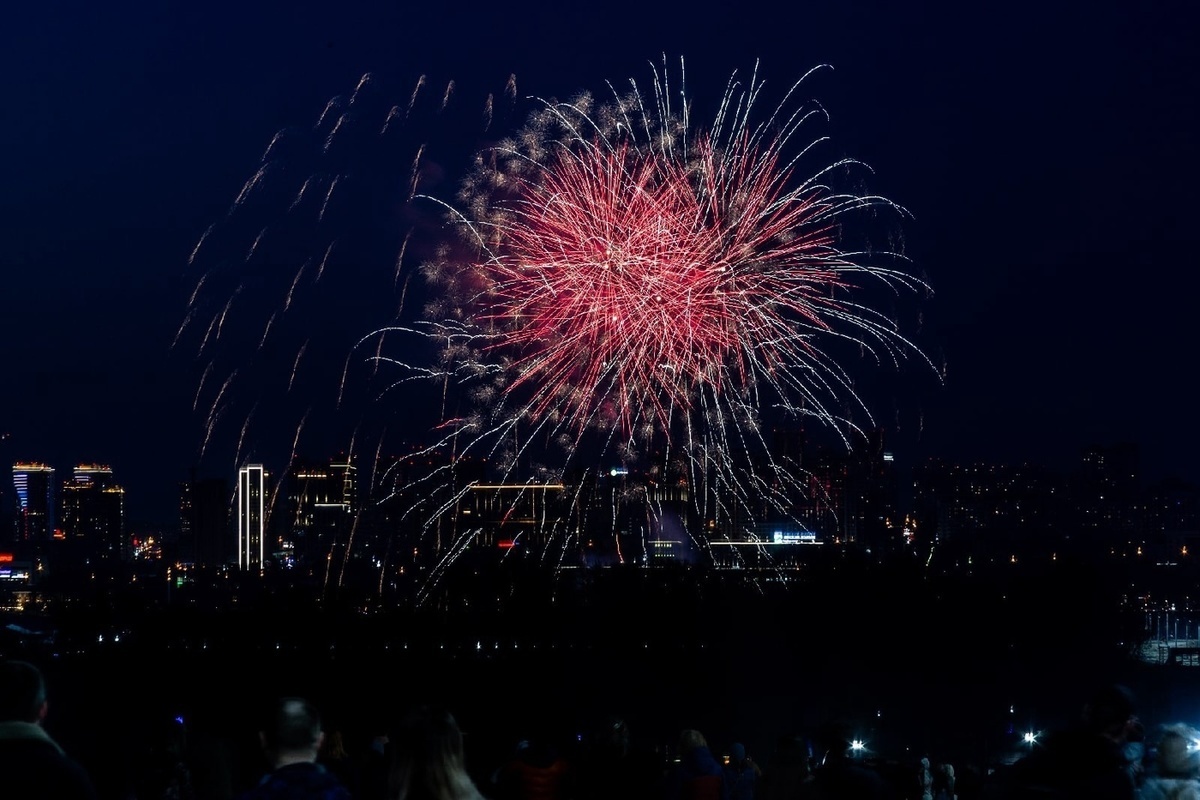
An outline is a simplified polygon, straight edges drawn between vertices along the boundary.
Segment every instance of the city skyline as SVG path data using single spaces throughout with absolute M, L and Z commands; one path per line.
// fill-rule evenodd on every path
M 264 478 L 272 488 L 280 479 L 294 486 L 303 486 L 308 478 L 323 477 L 331 470 L 363 470 L 343 453 L 305 454 L 298 455 L 291 463 L 279 462 L 279 466 L 248 462 L 226 473 L 197 472 L 194 465 L 178 465 L 177 475 L 159 470 L 157 483 L 129 490 L 121 468 L 106 462 L 74 460 L 60 465 L 37 459 L 18 459 L 5 464 L 5 484 L 0 489 L 0 499 L 18 502 L 25 483 L 13 481 L 17 472 L 49 473 L 49 489 L 61 505 L 62 489 L 80 482 L 79 474 L 94 471 L 119 476 L 124 506 L 133 510 L 126 514 L 128 533 L 168 533 L 176 531 L 181 523 L 180 489 L 186 485 L 221 482 L 227 488 L 231 527 L 237 523 L 237 488 L 247 468 L 265 470 Z M 885 445 L 881 456 L 898 467 L 893 477 L 906 483 L 896 497 L 912 505 L 908 492 L 920 470 L 945 466 L 960 469 L 1030 470 L 1066 482 L 1088 470 L 1090 462 L 1099 456 L 1119 454 L 1123 464 L 1132 471 L 1132 477 L 1143 491 L 1171 487 L 1200 492 L 1200 485 L 1182 475 L 1147 466 L 1139 443 L 1130 441 L 1094 442 L 1065 457 L 1059 464 L 1031 458 L 1006 461 L 979 459 L 954 460 L 933 453 L 920 462 L 908 462 Z M 863 455 L 830 447 L 829 443 L 815 442 L 807 452 L 805 464 L 819 465 L 830 453 L 850 458 Z M 363 503 L 366 509 L 374 499 L 350 479 L 354 490 L 345 495 L 344 502 Z M 618 464 L 597 464 L 592 470 L 606 473 Z M 395 463 L 395 456 L 385 456 L 381 461 L 383 469 Z M 895 512 L 901 515 L 911 512 L 912 507 L 899 507 Z M 6 508 L 0 519 L 14 511 Z M 514 485 L 531 480 L 526 476 Z
M 476 144 L 476 134 L 458 125 L 515 76 L 519 98 L 598 92 L 666 56 L 687 56 L 690 85 L 705 91 L 760 59 L 768 86 L 785 86 L 819 63 L 833 66 L 807 90 L 829 110 L 835 149 L 870 165 L 868 185 L 912 212 L 899 231 L 914 268 L 934 289 L 914 333 L 945 381 L 911 368 L 900 375 L 855 367 L 851 377 L 871 395 L 871 409 L 903 457 L 1069 465 L 1087 445 L 1139 441 L 1146 478 L 1200 476 L 1189 422 L 1188 319 L 1196 278 L 1185 266 L 1194 251 L 1196 157 L 1185 133 L 1195 127 L 1196 70 L 1167 5 L 1076 4 L 1057 8 L 1013 7 L 982 31 L 947 9 L 904 10 L 860 7 L 792 12 L 772 26 L 750 12 L 727 20 L 644 16 L 632 27 L 604 18 L 556 28 L 536 5 L 470 20 L 444 18 L 432 8 L 393 12 L 371 4 L 329 20 L 313 6 L 288 7 L 286 27 L 268 10 L 241 11 L 215 6 L 187 21 L 126 11 L 101 19 L 84 10 L 60 27 L 35 8 L 24 9 L 29 36 L 5 55 L 19 79 L 13 105 L 24 109 L 0 140 L 24 159 L 10 165 L 3 219 L 6 276 L 0 335 L 17 345 L 21 358 L 0 398 L 0 452 L 6 460 L 44 460 L 61 469 L 96 459 L 120 473 L 134 517 L 161 517 L 171 510 L 171 489 L 198 460 L 205 441 L 205 407 L 196 402 L 206 363 L 170 347 L 187 309 L 190 256 L 251 178 L 279 131 L 311 127 L 334 97 L 350 98 L 369 73 L 387 102 L 403 102 L 421 75 L 436 97 L 453 81 L 457 120 L 441 129 L 428 172 L 445 174 L 437 188 L 450 197 Z M 298 385 L 287 399 L 292 420 L 255 459 L 283 461 L 298 419 L 324 452 L 345 448 L 354 419 L 330 423 L 304 405 L 339 384 L 365 298 L 355 296 L 372 276 L 346 272 L 339 293 L 305 311 L 314 343 L 304 352 L 325 378 Z M 392 205 L 346 223 L 337 246 L 373 263 Z M 208 452 L 205 474 L 233 474 L 239 419 Z M 249 395 L 239 398 L 258 423 L 279 408 Z M 371 411 L 382 418 L 406 415 L 405 403 L 389 395 Z M 148 497 L 163 470 L 178 470 L 155 502 Z M 270 368 L 287 373 L 299 359 L 293 350 Z M 525 16 L 548 26 L 538 37 L 522 31 Z M 407 169 L 412 144 L 395 151 Z M 387 195 L 372 190 L 354 210 Z M 622 48 L 606 46 L 620 29 Z M 355 251 L 351 232 L 368 242 Z

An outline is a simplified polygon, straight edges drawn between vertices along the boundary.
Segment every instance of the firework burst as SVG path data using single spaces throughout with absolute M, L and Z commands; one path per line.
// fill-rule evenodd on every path
M 732 75 L 710 125 L 694 126 L 680 68 L 677 90 L 665 65 L 653 71 L 653 91 L 645 94 L 634 81 L 603 104 L 584 94 L 566 103 L 543 99 L 523 131 L 480 154 L 455 203 L 444 204 L 463 241 L 423 269 L 436 291 L 423 323 L 410 329 L 443 343 L 441 363 L 434 368 L 407 365 L 398 385 L 430 377 L 465 403 L 450 408 L 437 447 L 490 460 L 503 483 L 526 483 L 593 467 L 607 459 L 627 465 L 648 458 L 663 466 L 657 482 L 668 481 L 690 507 L 683 523 L 691 540 L 703 546 L 700 530 L 746 535 L 766 516 L 784 514 L 801 485 L 797 464 L 778 458 L 769 441 L 768 419 L 815 420 L 850 444 L 862 427 L 846 406 L 871 419 L 839 352 L 857 351 L 896 365 L 918 350 L 889 316 L 865 300 L 880 287 L 893 296 L 921 294 L 928 287 L 907 271 L 901 253 L 854 245 L 864 220 L 904 217 L 904 210 L 885 198 L 836 186 L 866 171 L 860 163 L 842 158 L 805 172 L 823 139 L 801 137 L 801 131 L 825 115 L 820 106 L 797 101 L 806 75 L 763 117 L 758 112 L 765 85 L 754 71 L 747 83 Z M 428 524 L 464 497 L 460 482 L 442 487 L 445 503 L 424 501 Z M 583 531 L 563 521 L 560 553 Z

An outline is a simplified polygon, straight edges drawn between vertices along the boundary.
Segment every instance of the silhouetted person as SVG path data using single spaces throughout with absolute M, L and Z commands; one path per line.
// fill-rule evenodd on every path
M 833 721 L 822 726 L 813 739 L 819 754 L 819 763 L 813 768 L 813 780 L 802 786 L 801 800 L 890 800 L 891 793 L 887 784 L 878 772 L 854 760 L 850 754 L 851 738 L 848 727 Z
M 1039 798 L 1071 800 L 1136 800 L 1138 794 L 1126 749 L 1127 743 L 1141 737 L 1141 726 L 1135 714 L 1134 696 L 1127 688 L 1116 684 L 1103 687 L 1089 699 L 1076 723 L 1064 729 L 1050 733 L 1031 753 L 1008 767 L 998 771 L 987 793 L 988 798 L 999 794 L 1008 798 Z
M 666 791 L 666 800 L 723 800 L 724 775 L 722 766 L 713 755 L 701 733 L 693 729 L 686 729 L 681 732 L 678 749 L 678 762 L 667 776 Z
M 759 794 L 761 800 L 796 800 L 802 786 L 813 779 L 807 745 L 803 738 L 795 735 L 785 735 L 778 739 L 775 750 L 769 759 L 764 772 Z
M 0 663 L 0 796 L 7 800 L 95 800 L 97 793 L 91 778 L 80 764 L 66 754 L 44 729 L 43 724 L 48 708 L 45 679 L 37 667 L 25 661 L 7 660 Z
M 932 792 L 933 800 L 956 800 L 955 776 L 953 766 L 948 763 L 939 763 L 932 774 Z
M 335 775 L 342 784 L 346 786 L 355 797 L 359 796 L 360 778 L 359 772 L 361 765 L 354 760 L 346 747 L 344 734 L 341 729 L 326 730 L 318 755 L 318 762 Z
M 390 756 L 387 792 L 387 800 L 484 800 L 466 768 L 462 733 L 454 717 L 444 709 L 420 707 L 403 718 L 388 745 Z
M 519 741 L 511 758 L 499 768 L 494 780 L 497 800 L 566 800 L 568 790 L 569 770 L 568 762 L 542 736 Z
M 740 743 L 732 743 L 730 750 L 730 762 L 724 768 L 724 797 L 728 800 L 755 800 L 759 780 L 762 776 L 762 770 L 746 753 L 744 746 Z
M 1200 734 L 1189 726 L 1178 724 L 1166 727 L 1157 740 L 1153 762 L 1140 788 L 1141 800 L 1200 800 L 1200 754 L 1194 747 Z
M 239 800 L 351 800 L 350 792 L 335 775 L 317 761 L 324 736 L 319 713 L 313 705 L 303 698 L 287 697 L 277 702 L 268 721 L 260 732 L 260 742 L 272 768 L 255 787 L 239 795 Z
M 148 750 L 139 761 L 135 789 L 136 800 L 194 800 L 197 796 L 192 778 L 190 765 L 186 762 L 188 757 L 186 730 L 182 717 L 173 718 L 161 728 L 151 732 L 153 739 Z
M 916 788 L 917 800 L 933 800 L 933 773 L 931 769 L 930 761 L 928 757 L 922 757 L 919 762 Z
M 610 717 L 603 722 L 600 728 L 588 742 L 575 765 L 575 779 L 573 783 L 577 800 L 612 800 L 619 797 L 625 800 L 658 800 L 664 771 L 661 757 L 635 747 L 627 723 L 620 717 Z

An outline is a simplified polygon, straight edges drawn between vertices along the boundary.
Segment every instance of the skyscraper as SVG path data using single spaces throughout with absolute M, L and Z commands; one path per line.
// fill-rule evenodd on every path
M 173 553 L 175 559 L 185 564 L 209 567 L 226 566 L 231 560 L 234 547 L 229 534 L 230 524 L 231 498 L 227 479 L 217 478 L 193 479 L 180 483 L 180 533 L 176 549 Z
M 125 540 L 125 521 L 124 516 L 125 490 L 114 482 L 111 468 L 105 465 L 83 464 L 74 467 L 73 478 L 62 486 L 62 526 L 65 543 L 74 555 L 89 559 L 96 558 L 105 561 L 118 561 L 127 559 L 128 551 Z
M 358 509 L 356 471 L 349 459 L 333 459 L 326 465 L 318 465 L 299 463 L 293 465 L 287 495 L 289 518 L 287 529 L 283 533 L 286 546 L 290 546 L 296 558 L 302 562 L 324 557 L 333 542 L 343 541 L 351 526 Z
M 250 464 L 239 468 L 237 491 L 237 562 L 239 569 L 261 569 L 263 564 L 265 532 L 266 471 L 262 464 Z
M 54 469 L 42 463 L 19 462 L 13 465 L 13 483 L 16 494 L 16 525 L 15 535 L 17 549 L 30 555 L 43 555 L 52 537 L 56 524 L 54 482 Z

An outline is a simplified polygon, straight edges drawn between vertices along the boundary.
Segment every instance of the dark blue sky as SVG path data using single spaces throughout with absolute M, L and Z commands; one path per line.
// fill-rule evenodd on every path
M 1194 385 L 1197 272 L 1197 99 L 1200 95 L 1195 13 L 1169 2 L 1013 2 L 986 7 L 949 3 L 831 3 L 683 6 L 499 3 L 487 5 L 299 3 L 206 3 L 182 9 L 147 3 L 46 2 L 8 11 L 0 50 L 5 112 L 0 130 L 0 338 L 7 354 L 0 400 L 0 456 L 49 462 L 63 470 L 84 459 L 110 462 L 127 487 L 132 518 L 170 521 L 176 484 L 199 459 L 207 409 L 191 410 L 205 362 L 172 345 L 195 274 L 186 262 L 204 231 L 222 219 L 277 132 L 290 129 L 308 135 L 330 98 L 349 98 L 364 73 L 372 74 L 375 103 L 403 103 L 421 74 L 439 91 L 454 79 L 456 107 L 473 111 L 515 73 L 519 95 L 561 96 L 648 74 L 647 61 L 684 57 L 691 94 L 718 93 L 730 73 L 762 60 L 762 77 L 782 87 L 819 63 L 834 66 L 810 86 L 830 112 L 835 147 L 875 168 L 871 186 L 913 213 L 903 227 L 909 256 L 934 289 L 918 339 L 947 375 L 941 387 L 915 367 L 888 386 L 880 418 L 900 426 L 894 442 L 912 458 L 926 455 L 1070 465 L 1085 444 L 1140 441 L 1146 474 L 1200 479 Z M 365 274 L 393 244 L 402 204 L 388 199 L 418 131 L 391 155 L 359 151 L 330 155 L 365 179 L 339 239 L 344 291 L 315 298 L 299 337 L 331 386 L 345 364 L 339 346 L 361 334 L 379 275 Z M 478 136 L 445 123 L 428 155 L 447 195 Z M 224 422 L 200 469 L 220 472 L 217 456 L 239 432 Z M 294 353 L 279 352 L 245 365 L 241 375 L 289 366 Z M 242 252 L 233 233 L 204 260 L 205 269 Z M 304 425 L 318 447 L 324 412 L 317 407 Z M 278 245 L 274 257 L 304 259 Z

